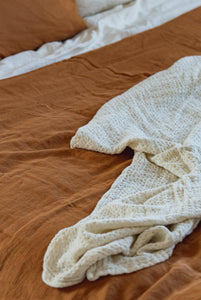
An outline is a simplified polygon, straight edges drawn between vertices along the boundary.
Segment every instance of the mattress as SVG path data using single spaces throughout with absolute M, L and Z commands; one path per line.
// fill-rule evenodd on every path
M 133 156 L 133 150 L 126 148 L 122 154 L 110 155 L 70 148 L 70 140 L 78 128 L 86 124 L 103 104 L 139 82 L 156 73 L 169 67 L 179 59 L 186 56 L 201 55 L 201 45 L 200 20 L 201 8 L 198 8 L 161 26 L 124 39 L 114 44 L 45 67 L 22 75 L 0 81 L 1 125 L 0 157 L 1 173 L 0 189 L 1 193 L 0 210 L 1 225 L 0 238 L 0 279 L 1 283 L 0 288 L 1 299 L 95 299 L 168 299 L 200 299 L 201 269 L 200 226 L 181 243 L 177 245 L 170 259 L 152 267 L 129 274 L 103 277 L 95 282 L 85 281 L 76 286 L 60 289 L 49 287 L 41 279 L 44 254 L 50 241 L 59 230 L 73 225 L 91 213 L 98 201 L 124 169 L 130 164 Z

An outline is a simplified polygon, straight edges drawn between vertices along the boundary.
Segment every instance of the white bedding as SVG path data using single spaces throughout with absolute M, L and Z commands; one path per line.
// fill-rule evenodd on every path
M 119 5 L 108 11 L 86 18 L 85 18 L 88 28 L 71 39 L 64 42 L 56 42 L 48 43 L 44 45 L 36 51 L 25 51 L 6 58 L 0 61 L 0 79 L 8 78 L 57 62 L 85 52 L 99 48 L 140 32 L 156 27 L 172 19 L 201 5 L 201 0 L 147 0 L 136 0 L 127 5 Z
M 85 17 L 93 15 L 99 13 L 103 11 L 108 10 L 117 5 L 127 3 L 132 1 L 126 0 L 76 0 L 80 16 Z

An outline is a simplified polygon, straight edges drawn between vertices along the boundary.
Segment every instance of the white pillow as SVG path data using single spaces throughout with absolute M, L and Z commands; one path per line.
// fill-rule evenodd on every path
M 109 9 L 117 5 L 130 2 L 132 0 L 77 0 L 77 4 L 80 16 L 84 17 L 86 16 L 93 15 L 102 11 L 105 10 Z

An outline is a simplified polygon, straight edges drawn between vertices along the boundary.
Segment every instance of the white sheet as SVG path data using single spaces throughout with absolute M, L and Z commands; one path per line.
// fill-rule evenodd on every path
M 11 77 L 28 72 L 35 69 L 57 62 L 88 51 L 96 49 L 115 42 L 132 35 L 158 26 L 172 19 L 201 5 L 201 0 L 136 0 L 125 6 L 120 5 L 110 10 L 97 15 L 85 18 L 88 28 L 71 39 L 65 41 L 64 43 L 60 42 L 54 42 L 46 44 L 36 51 L 25 51 L 15 55 L 6 58 L 0 61 L 0 79 Z
M 115 6 L 120 4 L 124 4 L 132 1 L 130 0 L 100 0 L 76 0 L 80 16 L 84 17 L 93 15 L 109 9 L 110 9 Z

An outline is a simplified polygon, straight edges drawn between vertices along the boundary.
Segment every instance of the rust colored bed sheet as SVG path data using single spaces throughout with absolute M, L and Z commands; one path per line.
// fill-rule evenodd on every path
M 171 258 L 165 262 L 132 274 L 105 277 L 93 282 L 85 281 L 77 286 L 61 289 L 52 288 L 43 283 L 41 279 L 43 256 L 50 241 L 59 230 L 72 225 L 89 214 L 93 209 L 100 198 L 108 189 L 124 168 L 131 163 L 133 152 L 127 148 L 122 154 L 113 156 L 82 150 L 71 150 L 68 143 L 79 127 L 87 123 L 104 103 L 149 76 L 172 65 L 179 58 L 190 55 L 201 55 L 201 7 L 157 28 L 123 40 L 117 43 L 89 53 L 16 77 L 0 81 L 0 230 L 0 300 L 32 299 L 36 300 L 93 299 L 122 300 L 191 299 L 196 300 L 201 299 L 201 227 L 199 227 L 181 243 L 177 246 Z

